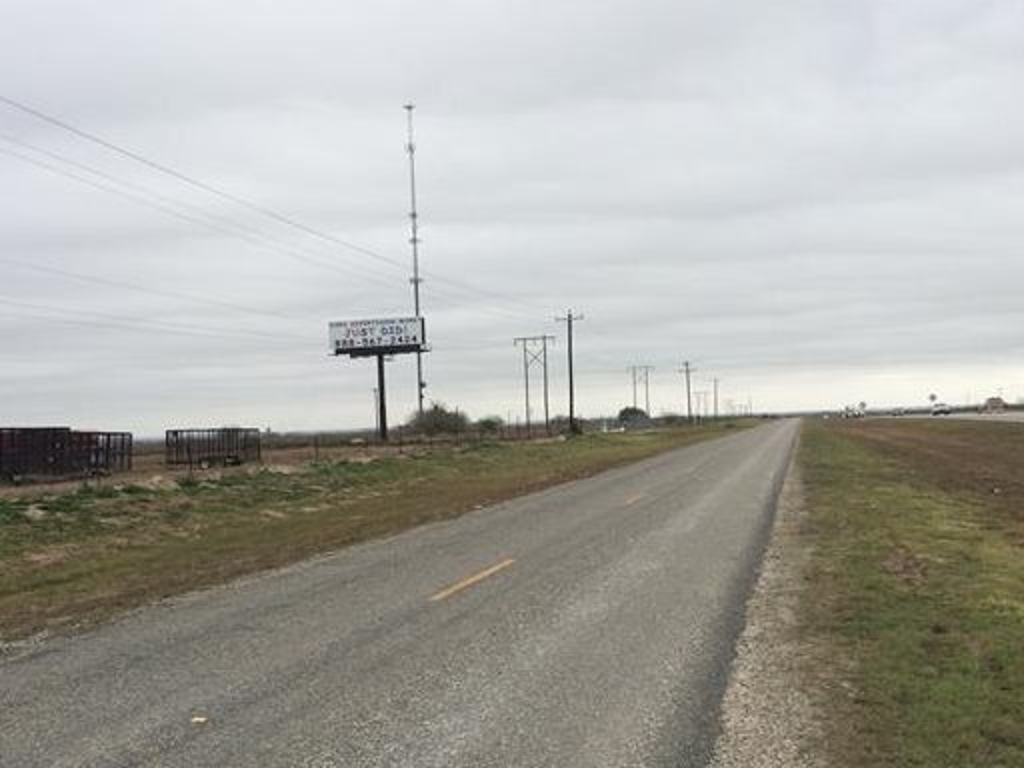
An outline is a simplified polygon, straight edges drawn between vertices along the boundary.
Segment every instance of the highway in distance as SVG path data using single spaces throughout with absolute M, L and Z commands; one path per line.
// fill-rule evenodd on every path
M 798 431 L 798 421 L 774 422 L 481 510 L 453 520 L 149 607 L 77 636 L 49 638 L 0 659 L 0 763 L 4 766 L 303 766 L 309 768 L 356 766 L 703 766 L 716 737 L 718 709 L 750 587 L 770 528 L 774 504 Z

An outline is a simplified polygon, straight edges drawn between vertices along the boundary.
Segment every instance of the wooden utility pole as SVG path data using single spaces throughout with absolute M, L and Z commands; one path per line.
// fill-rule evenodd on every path
M 569 411 L 570 433 L 575 434 L 579 433 L 575 420 L 574 383 L 574 354 L 573 350 L 574 338 L 574 321 L 585 319 L 583 315 L 574 315 L 571 309 L 566 312 L 566 317 L 557 317 L 556 321 L 567 323 L 568 370 L 569 392 Z
M 692 425 L 693 421 L 692 399 L 691 390 L 691 374 L 696 372 L 697 369 L 691 367 L 689 361 L 684 361 L 680 370 L 685 376 L 685 380 L 687 404 L 687 416 L 688 420 Z

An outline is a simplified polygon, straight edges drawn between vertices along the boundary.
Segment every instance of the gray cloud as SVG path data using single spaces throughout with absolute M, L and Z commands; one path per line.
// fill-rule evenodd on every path
M 695 360 L 702 378 L 722 377 L 723 398 L 767 408 L 817 408 L 853 401 L 918 403 L 935 388 L 948 400 L 994 392 L 1024 397 L 1022 323 L 1024 150 L 1024 106 L 1016 96 L 1024 69 L 1024 8 L 1008 0 L 882 3 L 557 2 L 531 8 L 498 0 L 423 4 L 391 0 L 381 3 L 33 3 L 9 10 L 0 33 L 1 92 L 224 189 L 387 257 L 385 262 L 293 230 L 0 104 L 0 149 L 29 155 L 57 173 L 0 153 L 0 423 L 67 423 L 155 432 L 169 425 L 231 422 L 302 428 L 369 425 L 373 373 L 368 364 L 326 358 L 327 320 L 409 312 L 404 101 L 416 100 L 426 310 L 434 349 L 426 366 L 431 395 L 477 414 L 521 411 L 516 335 L 565 332 L 552 319 L 570 307 L 587 314 L 579 329 L 580 402 L 586 414 L 611 413 L 631 399 L 627 365 L 652 363 L 656 410 L 682 409 L 679 362 Z M 407 358 L 390 364 L 394 413 L 412 409 L 414 374 Z M 83 164 L 131 185 L 120 198 L 60 174 L 90 177 Z M 564 409 L 564 338 L 551 357 L 557 409 Z M 27 143 L 80 165 L 75 167 L 24 148 Z M 154 208 L 169 205 L 196 223 Z

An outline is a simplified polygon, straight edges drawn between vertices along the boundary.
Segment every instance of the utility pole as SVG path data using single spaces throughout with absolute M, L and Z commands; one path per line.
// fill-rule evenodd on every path
M 418 222 L 415 161 L 415 147 L 413 127 L 413 112 L 415 105 L 410 103 L 403 106 L 407 113 L 408 139 L 406 146 L 409 159 L 410 194 L 411 206 L 409 215 L 411 232 L 410 242 L 412 250 L 413 264 L 413 274 L 410 281 L 413 287 L 414 310 L 416 319 L 421 319 L 420 292 L 420 286 L 423 281 L 419 272 L 419 256 L 418 247 L 420 240 L 418 236 Z M 422 350 L 417 350 L 416 355 L 417 383 L 417 402 L 418 414 L 422 417 L 424 409 L 424 392 L 426 385 L 423 379 L 423 371 Z
M 644 384 L 645 398 L 645 412 L 650 418 L 649 379 L 649 374 L 653 367 L 648 365 L 633 365 L 628 369 L 632 375 L 633 399 L 633 408 L 636 409 L 638 404 L 637 395 L 637 386 L 639 377 L 642 376 Z
M 694 396 L 697 404 L 697 420 L 699 424 L 705 421 L 708 414 L 708 392 L 704 390 L 694 392 Z
M 530 404 L 529 375 L 528 346 L 525 340 L 522 340 L 523 352 L 523 363 L 525 394 L 525 421 L 527 436 L 530 437 L 531 427 Z M 516 338 L 513 344 L 518 345 L 521 340 Z
M 556 317 L 556 321 L 567 323 L 568 370 L 569 392 L 569 411 L 570 433 L 577 434 L 577 427 L 575 421 L 574 384 L 574 364 L 573 341 L 574 337 L 573 328 L 574 321 L 585 319 L 583 315 L 574 315 L 572 309 L 566 311 L 566 317 Z
M 549 437 L 551 433 L 549 406 L 549 386 L 547 344 L 548 340 L 554 341 L 554 336 L 542 336 L 542 359 L 544 402 L 545 424 L 545 432 Z
M 685 380 L 687 403 L 687 417 L 689 422 L 693 424 L 692 398 L 691 395 L 691 374 L 696 372 L 697 369 L 691 367 L 690 363 L 688 361 L 684 361 L 683 366 L 680 370 L 685 376 Z
M 720 381 L 717 377 L 713 379 L 713 388 L 714 406 L 713 415 L 715 420 L 717 421 L 719 414 L 719 383 Z
M 649 419 L 651 416 L 650 410 L 649 387 L 649 373 L 653 368 L 650 366 L 643 366 L 645 396 L 645 410 Z
M 526 414 L 527 432 L 530 433 L 529 375 L 530 368 L 534 365 L 540 365 L 543 370 L 543 385 L 545 432 L 550 435 L 550 421 L 547 360 L 547 347 L 549 341 L 554 341 L 555 337 L 548 335 L 527 337 L 516 337 L 513 344 L 517 346 L 522 345 L 526 401 Z M 540 350 L 536 349 L 539 344 Z

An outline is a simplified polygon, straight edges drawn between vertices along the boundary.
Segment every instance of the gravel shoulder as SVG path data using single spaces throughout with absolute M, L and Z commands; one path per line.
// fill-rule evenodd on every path
M 822 742 L 821 709 L 815 698 L 814 670 L 823 670 L 822 652 L 800 636 L 798 622 L 799 604 L 805 590 L 805 570 L 811 554 L 798 535 L 805 510 L 799 464 L 794 457 L 780 495 L 771 537 L 754 591 L 748 603 L 745 628 L 739 640 L 721 713 L 721 731 L 710 766 L 714 768 L 825 768 L 828 764 Z

